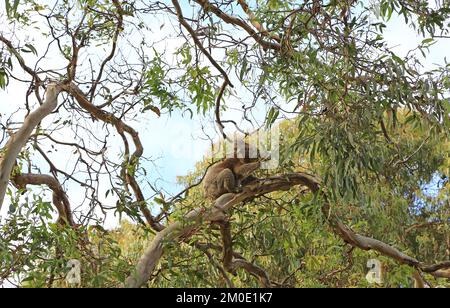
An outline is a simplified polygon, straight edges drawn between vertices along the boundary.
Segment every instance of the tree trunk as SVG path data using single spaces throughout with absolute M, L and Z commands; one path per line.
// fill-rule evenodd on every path
M 58 85 L 54 84 L 50 84 L 47 89 L 46 97 L 44 103 L 32 113 L 27 116 L 21 128 L 16 133 L 11 136 L 3 150 L 3 156 L 0 160 L 0 211 L 2 206 L 4 199 L 11 174 L 17 158 L 25 145 L 36 126 L 57 107 L 57 97 L 60 91 Z

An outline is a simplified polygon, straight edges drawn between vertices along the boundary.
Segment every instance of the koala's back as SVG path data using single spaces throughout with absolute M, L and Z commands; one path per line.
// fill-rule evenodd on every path
M 219 178 L 219 176 L 225 169 L 229 169 L 232 173 L 233 178 L 237 181 L 235 171 L 234 173 L 236 167 L 242 164 L 241 160 L 236 158 L 228 158 L 211 166 L 208 170 L 203 181 L 203 186 L 205 190 L 207 196 L 214 199 L 228 192 L 223 185 L 220 185 L 219 180 L 224 180 Z

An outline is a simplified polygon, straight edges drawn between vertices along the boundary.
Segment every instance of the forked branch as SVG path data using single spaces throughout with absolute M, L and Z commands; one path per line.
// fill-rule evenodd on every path
M 174 222 L 161 232 L 157 234 L 141 258 L 132 274 L 126 279 L 125 286 L 131 288 L 141 287 L 149 280 L 153 271 L 163 254 L 165 245 L 170 241 L 181 239 L 186 240 L 186 236 L 190 235 L 193 228 L 197 228 L 206 222 L 214 222 L 223 221 L 226 217 L 226 212 L 246 200 L 277 191 L 286 191 L 298 185 L 306 186 L 314 193 L 322 194 L 320 182 L 314 176 L 304 173 L 292 173 L 258 180 L 251 183 L 245 187 L 242 193 L 236 194 L 229 193 L 222 196 L 216 200 L 211 208 L 207 209 L 202 208 L 193 210 L 186 215 L 183 221 Z M 351 246 L 365 250 L 373 250 L 385 256 L 392 258 L 402 264 L 409 265 L 437 277 L 450 278 L 450 264 L 445 262 L 432 266 L 427 266 L 415 259 L 403 253 L 396 248 L 380 241 L 357 234 L 338 219 L 334 214 L 330 213 L 330 208 L 325 196 L 323 196 L 323 211 L 335 233 Z M 229 264 L 229 254 L 226 254 L 224 261 Z M 237 265 L 245 268 L 246 264 Z M 256 276 L 261 277 L 260 273 L 255 273 Z
M 56 109 L 57 105 L 57 98 L 60 91 L 60 85 L 54 84 L 50 84 L 47 88 L 46 98 L 42 105 L 41 105 L 33 112 L 26 117 L 23 124 L 19 130 L 11 136 L 7 143 L 2 151 L 3 153 L 2 157 L 0 157 L 0 210 L 3 203 L 10 177 L 18 156 L 29 139 L 34 130 L 43 119 Z

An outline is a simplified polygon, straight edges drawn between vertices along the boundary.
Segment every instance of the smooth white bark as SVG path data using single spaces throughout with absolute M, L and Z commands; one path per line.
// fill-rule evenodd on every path
M 27 142 L 30 136 L 38 124 L 57 107 L 57 97 L 60 91 L 60 90 L 57 84 L 50 84 L 47 88 L 46 97 L 44 103 L 26 117 L 22 126 L 16 133 L 11 136 L 3 150 L 3 154 L 0 158 L 0 209 L 1 209 L 5 196 L 10 177 L 18 156 Z

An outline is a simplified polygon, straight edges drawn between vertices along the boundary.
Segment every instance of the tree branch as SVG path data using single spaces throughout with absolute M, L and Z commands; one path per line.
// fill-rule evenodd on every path
M 281 40 L 279 36 L 275 34 L 270 33 L 269 31 L 265 29 L 263 25 L 262 25 L 258 22 L 256 17 L 252 11 L 250 9 L 246 1 L 244 0 L 238 0 L 238 2 L 244 11 L 248 16 L 251 23 L 261 34 L 267 36 L 281 44 Z
M 136 198 L 139 208 L 145 217 L 148 224 L 156 231 L 161 231 L 164 227 L 160 224 L 159 224 L 146 205 L 146 201 L 141 189 L 134 176 L 134 174 L 130 174 L 129 166 L 135 166 L 138 162 L 143 153 L 143 147 L 138 132 L 111 113 L 104 111 L 90 102 L 82 91 L 73 83 L 63 84 L 63 90 L 72 95 L 81 107 L 97 119 L 114 126 L 123 139 L 125 144 L 126 150 L 125 160 L 122 171 L 125 181 L 132 189 Z M 125 132 L 131 136 L 135 147 L 134 153 L 129 157 L 128 145 L 124 132 Z
M 176 10 L 177 14 L 180 24 L 184 26 L 185 29 L 189 32 L 193 39 L 195 43 L 202 52 L 209 60 L 216 69 L 221 73 L 227 84 L 228 84 L 232 87 L 234 86 L 233 85 L 224 69 L 220 66 L 208 51 L 203 46 L 195 32 L 189 24 L 184 18 L 181 7 L 178 1 L 176 0 L 172 0 L 172 2 Z
M 231 141 L 227 136 L 224 130 L 225 127 L 222 121 L 221 120 L 220 113 L 221 101 L 222 99 L 227 86 L 227 82 L 225 81 L 222 86 L 221 88 L 218 96 L 216 102 L 215 114 L 216 118 L 216 123 L 221 133 L 223 138 L 226 140 Z
M 53 192 L 53 202 L 59 214 L 58 222 L 61 224 L 67 224 L 72 227 L 75 227 L 75 225 L 72 214 L 69 201 L 66 194 L 57 179 L 49 175 L 35 174 L 21 174 L 19 175 L 15 175 L 12 179 L 13 183 L 17 186 L 21 188 L 26 188 L 27 185 L 45 185 L 49 187 Z
M 26 117 L 22 126 L 17 132 L 10 137 L 4 149 L 4 153 L 0 163 L 0 210 L 3 203 L 11 173 L 16 161 L 17 157 L 22 150 L 37 125 L 57 107 L 57 97 L 60 91 L 60 85 L 54 84 L 50 84 L 47 88 L 47 90 L 45 102 L 41 105 L 33 112 Z
M 194 0 L 200 5 L 201 5 L 205 12 L 210 11 L 225 22 L 241 28 L 247 32 L 253 39 L 265 49 L 270 49 L 278 51 L 282 51 L 282 47 L 280 44 L 267 41 L 263 39 L 263 35 L 256 32 L 252 27 L 242 20 L 238 18 L 232 16 L 225 13 L 217 7 L 213 5 L 207 0 Z
M 10 41 L 1 35 L 0 36 L 0 41 L 4 43 L 8 48 L 8 49 L 16 58 L 21 68 L 34 78 L 37 83 L 40 83 L 40 79 L 38 75 L 33 69 L 26 65 L 25 61 L 18 51 L 16 50 Z
M 90 100 L 92 103 L 95 95 L 96 89 L 102 78 L 103 73 L 104 69 L 108 62 L 112 60 L 116 52 L 118 39 L 120 34 L 123 30 L 123 13 L 121 5 L 118 0 L 112 0 L 113 3 L 117 10 L 117 23 L 113 38 L 112 39 L 112 45 L 111 50 L 108 56 L 102 62 L 96 79 L 93 83 L 92 87 L 90 91 Z
M 342 223 L 335 215 L 330 212 L 330 207 L 326 198 L 321 189 L 320 183 L 314 176 L 304 173 L 293 173 L 289 174 L 276 176 L 264 179 L 259 179 L 244 187 L 242 193 L 236 194 L 229 193 L 222 196 L 216 200 L 211 208 L 207 209 L 202 208 L 193 210 L 186 215 L 184 221 L 175 222 L 159 233 L 155 237 L 139 261 L 134 272 L 126 279 L 125 286 L 131 288 L 135 288 L 143 286 L 149 279 L 160 258 L 162 257 L 164 249 L 164 245 L 177 238 L 187 239 L 184 235 L 191 233 L 192 228 L 198 227 L 203 223 L 208 221 L 213 222 L 223 221 L 226 218 L 225 213 L 238 204 L 244 201 L 269 193 L 277 191 L 286 191 L 297 185 L 302 185 L 307 187 L 314 193 L 319 193 L 323 195 L 324 203 L 322 210 L 335 233 L 347 243 L 353 247 L 365 250 L 374 250 L 385 256 L 392 258 L 400 263 L 420 269 L 436 277 L 450 278 L 450 269 L 443 269 L 450 267 L 446 262 L 433 266 L 427 266 L 415 259 L 399 251 L 398 249 L 380 241 L 354 233 L 351 229 Z M 239 265 L 243 267 L 248 266 L 241 262 Z
M 236 275 L 236 269 L 242 269 L 254 276 L 257 277 L 260 283 L 262 288 L 267 288 L 271 287 L 271 282 L 269 277 L 265 270 L 258 266 L 242 258 L 234 259 L 233 247 L 232 240 L 231 227 L 229 221 L 225 220 L 226 221 L 218 222 L 222 236 L 223 246 L 223 261 L 224 267 L 230 274 Z
M 207 209 L 200 208 L 191 211 L 184 217 L 184 221 L 178 221 L 173 223 L 156 235 L 148 247 L 139 261 L 133 273 L 125 280 L 125 286 L 129 288 L 135 288 L 143 286 L 150 278 L 152 273 L 163 253 L 165 244 L 177 238 L 181 238 L 185 239 L 184 235 L 189 234 L 192 229 L 199 226 L 206 221 L 214 222 L 217 221 L 222 221 L 225 217 L 224 213 L 228 211 L 233 207 L 238 204 L 253 197 L 281 190 L 287 190 L 296 185 L 305 185 L 316 182 L 312 176 L 305 173 L 295 173 L 286 175 L 273 177 L 255 181 L 245 187 L 242 193 L 236 194 L 229 193 L 222 196 L 216 200 L 211 208 Z

